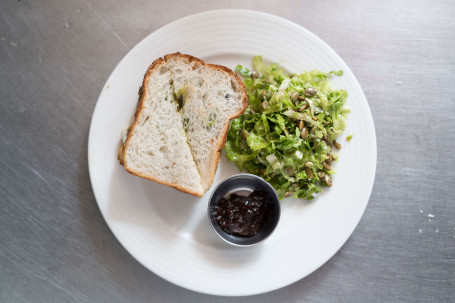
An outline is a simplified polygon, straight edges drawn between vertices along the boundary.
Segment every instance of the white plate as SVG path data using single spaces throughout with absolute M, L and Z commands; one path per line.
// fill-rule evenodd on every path
M 259 294 L 286 286 L 310 274 L 335 254 L 349 237 L 358 223 L 367 205 L 374 179 L 376 163 L 376 144 L 374 126 L 367 101 L 353 73 L 338 55 L 318 37 L 296 24 L 275 16 L 258 12 L 238 10 L 220 10 L 189 16 L 167 25 L 151 34 L 130 51 L 113 71 L 101 93 L 93 115 L 90 132 L 88 154 L 91 182 L 100 209 L 108 225 L 121 244 L 141 263 L 156 274 L 173 283 L 192 290 L 204 293 L 231 296 Z M 315 69 L 326 71 L 343 69 L 345 76 L 333 79 L 333 87 L 347 89 L 351 109 L 347 129 L 340 140 L 343 145 L 338 162 L 332 188 L 324 192 L 313 202 L 289 199 L 282 201 L 282 215 L 279 226 L 270 238 L 258 246 L 247 248 L 231 247 L 214 234 L 207 219 L 206 210 L 210 190 L 200 199 L 127 173 L 116 159 L 121 131 L 132 121 L 137 99 L 137 92 L 146 69 L 156 58 L 177 51 L 193 55 L 209 62 L 224 65 L 233 69 L 238 64 L 249 66 L 253 55 L 262 54 L 266 61 L 279 63 L 287 70 L 293 72 Z M 238 172 L 237 168 L 222 155 L 214 185 L 226 177 Z M 344 136 L 353 134 L 352 142 L 345 143 Z

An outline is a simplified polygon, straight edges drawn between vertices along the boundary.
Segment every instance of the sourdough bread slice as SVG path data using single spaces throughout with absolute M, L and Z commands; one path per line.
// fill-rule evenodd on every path
M 131 127 L 124 145 L 119 149 L 119 160 L 130 173 L 173 187 L 181 191 L 200 197 L 210 188 L 215 175 L 221 150 L 226 141 L 230 119 L 240 116 L 248 105 L 247 95 L 243 83 L 235 73 L 223 66 L 208 64 L 192 56 L 175 53 L 156 60 L 149 68 L 145 75 L 136 114 L 136 119 Z
M 135 121 L 131 126 L 123 148 L 119 154 L 119 158 L 128 172 L 175 188 L 181 191 L 201 197 L 204 193 L 200 180 L 200 177 L 189 148 L 181 117 L 178 111 L 178 105 L 174 99 L 171 75 L 164 59 L 160 58 L 152 63 L 145 75 L 141 89 L 142 93 L 138 104 Z
M 201 178 L 201 182 L 204 192 L 210 188 L 215 175 L 221 151 L 226 141 L 230 119 L 240 116 L 248 105 L 247 93 L 241 80 L 233 71 L 223 66 L 208 64 L 201 60 L 192 56 L 176 53 L 165 56 L 166 63 L 172 74 L 174 89 L 177 95 L 183 95 L 183 107 L 179 110 L 182 116 L 189 145 Z

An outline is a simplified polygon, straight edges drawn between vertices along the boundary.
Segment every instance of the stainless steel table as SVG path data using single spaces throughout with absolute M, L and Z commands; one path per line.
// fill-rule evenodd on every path
M 0 277 L 0 302 L 317 302 L 455 302 L 455 3 L 450 1 L 298 1 L 190 1 L 87 1 L 2 0 L 0 4 Z M 221 8 L 240 8 L 260 10 L 282 16 L 303 26 L 318 35 L 336 50 L 356 74 L 367 96 L 376 125 L 378 149 L 377 175 L 369 205 L 360 223 L 350 239 L 336 255 L 316 272 L 288 287 L 266 294 L 235 299 L 203 295 L 173 285 L 150 272 L 131 257 L 112 235 L 100 214 L 90 185 L 87 163 L 87 143 L 90 120 L 99 92 L 110 73 L 125 53 L 148 34 L 171 21 L 196 12 Z

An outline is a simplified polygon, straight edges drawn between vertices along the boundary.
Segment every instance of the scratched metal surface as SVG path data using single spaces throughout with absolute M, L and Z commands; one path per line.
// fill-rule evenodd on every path
M 0 269 L 0 302 L 327 302 L 455 302 L 455 163 L 453 155 L 455 148 L 455 3 L 450 1 L 312 1 L 223 1 L 197 0 L 185 5 L 183 1 L 87 1 L 21 1 L 5 0 L 0 2 Z M 311 30 L 327 42 L 341 55 L 357 76 L 368 98 L 376 126 L 378 145 L 378 162 L 376 179 L 369 205 L 362 220 L 350 239 L 330 261 L 310 276 L 286 288 L 262 295 L 235 299 L 202 295 L 173 285 L 151 273 L 132 258 L 112 235 L 102 218 L 92 192 L 87 167 L 87 142 L 90 119 L 102 85 L 121 58 L 146 35 L 169 22 L 192 13 L 218 8 L 237 8 L 256 9 L 285 17 Z

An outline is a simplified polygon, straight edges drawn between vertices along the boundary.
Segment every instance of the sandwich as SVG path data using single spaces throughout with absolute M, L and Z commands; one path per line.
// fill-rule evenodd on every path
M 119 150 L 118 159 L 129 173 L 175 188 L 180 191 L 200 197 L 210 188 L 216 172 L 221 151 L 226 141 L 230 120 L 241 115 L 248 105 L 247 93 L 241 79 L 231 70 L 223 66 L 209 64 L 192 56 L 178 53 L 174 53 L 155 60 L 150 66 L 145 74 L 135 115 L 135 120 L 129 128 L 127 135 Z

